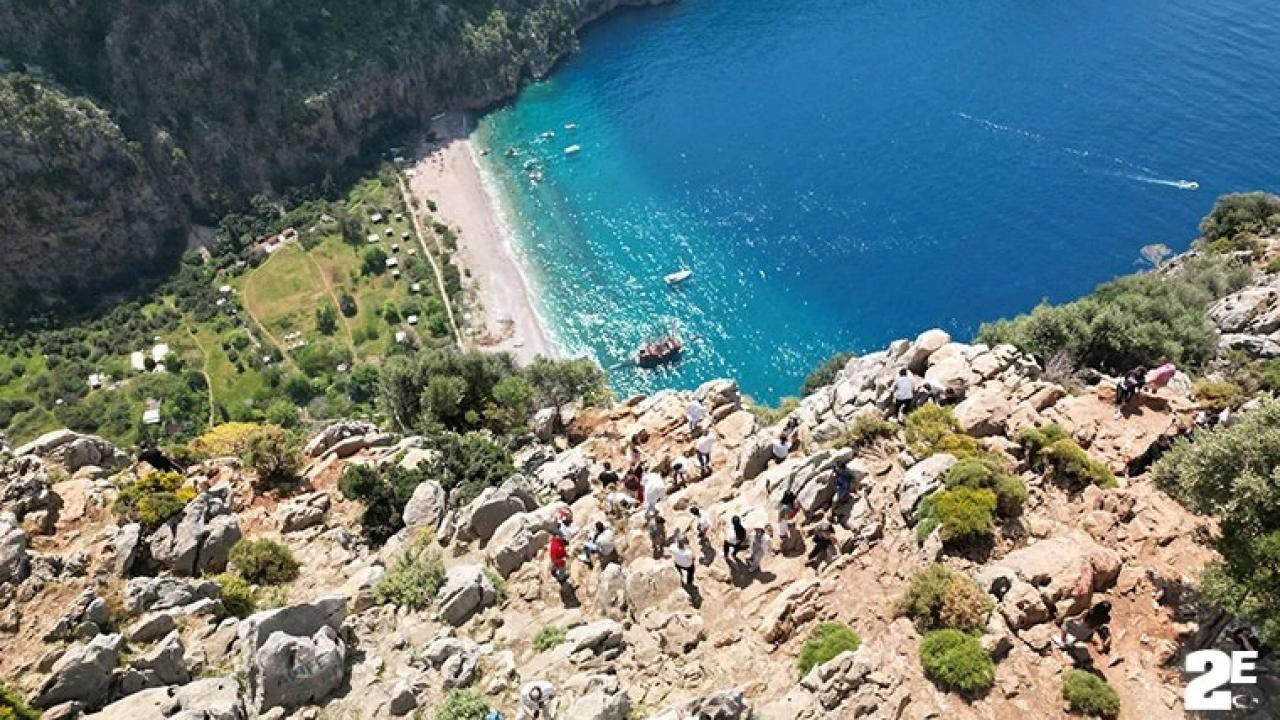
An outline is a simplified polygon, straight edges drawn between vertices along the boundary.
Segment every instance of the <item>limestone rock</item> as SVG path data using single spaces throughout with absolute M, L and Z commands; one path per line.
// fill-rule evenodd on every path
M 553 407 L 549 407 L 538 410 L 534 415 L 531 424 L 531 431 L 537 439 L 543 442 L 550 442 L 554 436 L 559 422 L 559 414 L 557 409 Z
M 446 506 L 446 495 L 444 489 L 436 482 L 432 480 L 427 480 L 420 483 L 415 489 L 403 512 L 404 523 L 410 534 L 414 534 L 423 529 L 434 529 L 439 523 Z
M 837 708 L 851 695 L 857 691 L 875 668 L 864 647 L 858 651 L 846 651 L 825 663 L 815 667 L 800 681 L 802 686 L 814 693 L 822 708 L 829 711 Z
M 237 633 L 242 651 L 246 653 L 246 659 L 251 659 L 271 635 L 278 632 L 297 637 L 310 637 L 317 634 L 322 628 L 339 629 L 346 616 L 347 606 L 345 596 L 329 596 L 307 603 L 301 603 L 255 613 L 238 624 Z
M 257 650 L 250 665 L 248 676 L 252 703 L 259 714 L 275 707 L 293 708 L 318 702 L 337 689 L 344 679 L 346 651 L 335 630 L 326 624 L 310 637 L 290 635 L 280 631 L 273 632 Z
M 328 493 L 322 492 L 317 492 L 299 496 L 285 504 L 278 513 L 281 532 L 286 533 L 296 532 L 323 524 L 330 508 L 331 502 Z
M 765 641 L 776 645 L 785 642 L 798 627 L 816 616 L 816 610 L 814 606 L 820 587 L 818 579 L 801 579 L 795 581 L 776 598 L 766 611 L 761 621 L 761 632 Z
M 97 436 L 83 435 L 66 429 L 49 432 L 32 441 L 14 449 L 15 458 L 30 454 L 61 465 L 71 474 L 86 466 L 95 466 L 112 469 L 122 467 L 128 462 L 128 457 L 109 442 Z
M 478 496 L 459 511 L 454 536 L 461 541 L 478 540 L 482 543 L 487 543 L 501 524 L 513 515 L 535 509 L 505 486 L 496 488 L 485 488 Z
M 919 504 L 922 499 L 942 486 L 944 477 L 957 460 L 953 455 L 943 453 L 931 456 L 915 464 L 905 472 L 899 482 L 897 493 L 900 512 L 905 520 L 909 523 L 913 522 Z
M 668 561 L 645 556 L 628 564 L 625 575 L 626 585 L 626 604 L 634 615 L 638 616 L 645 611 L 664 606 L 667 600 L 681 591 L 681 583 L 678 574 Z
M 386 574 L 386 568 L 380 565 L 372 565 L 354 573 L 343 587 L 343 592 L 349 599 L 351 612 L 358 613 L 372 607 L 376 604 L 376 590 L 378 584 Z
M 443 621 L 454 626 L 462 625 L 476 612 L 493 603 L 496 599 L 496 590 L 490 578 L 480 565 L 458 565 L 449 569 L 445 582 L 438 595 L 439 615 Z
M 504 579 L 526 562 L 532 560 L 547 543 L 556 524 L 556 515 L 561 506 L 549 505 L 534 511 L 516 514 L 503 521 L 494 532 L 485 550 L 487 559 Z
M 417 699 L 411 684 L 404 680 L 400 680 L 393 687 L 390 694 L 390 700 L 388 706 L 388 710 L 392 715 L 397 717 L 407 715 L 417 707 Z
M 596 612 L 601 615 L 616 620 L 621 620 L 626 616 L 628 605 L 628 576 L 625 570 L 619 565 L 615 563 L 609 563 L 601 572 L 598 579 L 594 603 Z
M 129 626 L 125 634 L 132 643 L 147 643 L 167 635 L 177 628 L 173 614 L 166 612 L 152 612 L 141 617 Z
M 150 543 L 151 556 L 161 565 L 180 575 L 193 575 L 209 572 L 219 572 L 225 568 L 231 547 L 242 537 L 235 515 L 231 513 L 229 501 L 229 487 L 222 486 L 202 492 L 186 506 L 182 513 L 172 519 L 153 534 Z
M 622 652 L 624 627 L 618 622 L 606 619 L 576 627 L 568 631 L 564 641 L 571 656 L 583 653 L 601 656 L 607 659 L 613 659 Z
M 919 375 L 923 374 L 927 367 L 927 363 L 931 355 L 950 341 L 950 335 L 943 330 L 935 328 L 921 333 L 910 346 L 903 357 L 907 367 L 912 373 Z
M 122 644 L 121 635 L 98 635 L 86 644 L 73 645 L 54 665 L 52 673 L 42 685 L 31 703 L 35 708 L 46 708 L 70 701 L 79 701 L 90 707 L 98 707 L 106 700 L 113 670 L 116 666 Z
M 0 584 L 9 582 L 17 584 L 27 577 L 30 567 L 30 558 L 28 552 L 28 535 L 18 527 L 12 515 L 0 516 Z
M 980 438 L 999 435 L 1005 432 L 1006 423 L 1013 410 L 1008 391 L 1002 385 L 996 384 L 986 386 L 969 395 L 954 408 L 954 416 L 966 433 Z
M 546 496 L 556 497 L 569 504 L 590 491 L 590 476 L 591 462 L 580 445 L 559 455 L 555 459 L 540 466 L 533 473 L 531 479 L 535 488 Z
M 112 554 L 111 568 L 114 574 L 119 577 L 128 577 L 139 560 L 142 531 L 141 525 L 137 523 L 130 523 L 118 528 L 112 542 L 113 556 Z
M 161 685 L 184 684 L 190 679 L 189 672 L 184 660 L 185 648 L 177 631 L 173 630 L 160 641 L 154 648 L 131 662 L 129 666 L 136 670 L 152 673 Z
M 610 693 L 603 689 L 595 689 L 579 698 L 571 705 L 566 717 L 576 720 L 628 720 L 632 707 L 630 700 L 626 693 L 620 692 Z
M 687 718 L 696 718 L 710 720 L 747 720 L 750 714 L 750 709 L 746 702 L 742 691 L 734 689 L 715 693 L 683 703 L 650 718 L 650 720 L 683 720 Z
M 309 457 L 317 458 L 323 455 L 338 442 L 353 437 L 361 437 L 372 434 L 377 433 L 377 426 L 367 421 L 341 421 L 327 427 L 319 433 L 312 437 L 304 447 L 302 452 Z
M 171 577 L 134 577 L 126 583 L 124 603 L 126 611 L 133 615 L 149 610 L 160 610 L 188 606 L 201 600 L 214 599 L 220 595 L 220 589 L 216 582 L 208 581 L 188 581 Z

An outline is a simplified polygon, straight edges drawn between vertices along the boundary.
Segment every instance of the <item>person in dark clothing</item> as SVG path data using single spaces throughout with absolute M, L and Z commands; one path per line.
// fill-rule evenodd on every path
M 1065 618 L 1060 625 L 1061 633 L 1056 639 L 1057 644 L 1070 655 L 1079 664 L 1088 664 L 1087 645 L 1097 638 L 1096 647 L 1101 654 L 1108 654 L 1110 650 L 1110 627 L 1112 604 L 1104 600 L 1079 615 Z
M 839 506 L 846 502 L 850 497 L 854 480 L 854 475 L 847 464 L 839 464 L 833 471 L 833 481 L 834 491 L 833 506 Z
M 185 469 L 180 465 L 166 456 L 157 448 L 145 444 L 141 449 L 138 455 L 138 460 L 147 463 L 160 472 L 174 472 L 180 474 L 184 473 Z
M 724 555 L 726 561 L 740 562 L 737 554 L 747 547 L 748 539 L 747 532 L 739 516 L 733 516 L 729 527 L 726 532 L 723 549 Z
M 603 463 L 603 469 L 599 475 L 598 478 L 602 486 L 607 489 L 618 483 L 620 479 L 618 474 L 613 470 L 609 462 Z
M 1116 417 L 1121 417 L 1125 406 L 1133 400 L 1146 381 L 1147 370 L 1144 366 L 1140 365 L 1125 374 L 1117 384 L 1115 393 Z
M 814 529 L 811 536 L 813 543 L 807 559 L 806 564 L 818 569 L 829 559 L 834 549 L 834 529 L 829 522 L 824 522 Z

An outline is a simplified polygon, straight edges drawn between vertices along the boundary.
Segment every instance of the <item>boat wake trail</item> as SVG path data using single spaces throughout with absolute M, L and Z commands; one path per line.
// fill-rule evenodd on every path
M 1110 159 L 1116 164 L 1132 171 L 1103 171 L 1113 176 L 1131 181 L 1191 191 L 1199 189 L 1199 183 L 1193 180 L 1169 179 L 1157 177 L 1155 171 L 1142 165 L 1137 165 L 1121 158 L 1117 157 Z M 1045 137 L 1035 132 L 1002 124 L 994 121 L 974 116 L 957 110 L 955 115 L 971 123 L 993 132 L 1017 135 L 1037 143 L 1043 142 Z M 1061 152 L 1083 159 L 1104 159 L 1094 152 L 1069 146 L 1058 147 Z M 1081 167 L 1086 173 L 1090 170 L 1085 167 Z

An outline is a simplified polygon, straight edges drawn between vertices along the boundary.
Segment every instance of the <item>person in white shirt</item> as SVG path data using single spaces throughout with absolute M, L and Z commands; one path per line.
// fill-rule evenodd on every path
M 761 563 L 767 552 L 770 545 L 770 532 L 768 526 L 753 529 L 749 555 L 749 561 L 748 568 L 751 573 L 758 573 L 761 569 Z
M 718 438 L 715 432 L 710 429 L 705 429 L 695 444 L 695 449 L 702 474 L 705 477 L 709 475 L 711 471 L 711 454 Z
M 621 491 L 611 491 L 606 495 L 605 500 L 606 511 L 611 515 L 618 516 L 629 510 L 635 509 L 639 504 L 631 494 Z
M 690 507 L 690 512 L 696 519 L 696 530 L 700 543 L 704 544 L 709 542 L 708 534 L 711 526 L 711 522 L 709 514 L 705 514 L 696 505 Z
M 602 566 L 616 560 L 615 552 L 616 550 L 613 530 L 602 522 L 596 521 L 592 538 L 584 544 L 584 560 L 588 562 L 593 555 L 598 557 Z
M 681 533 L 672 548 L 672 557 L 677 570 L 683 577 L 684 586 L 694 588 L 695 556 L 693 549 L 689 546 L 687 538 Z
M 893 387 L 893 407 L 895 417 L 901 420 L 904 416 L 905 412 L 910 410 L 914 399 L 915 391 L 915 385 L 907 369 L 900 369 L 899 377 L 895 381 Z
M 652 472 L 644 474 L 643 483 L 644 500 L 646 507 L 646 512 L 656 512 L 658 503 L 665 499 L 667 490 L 665 482 L 660 474 Z
M 519 711 L 515 720 L 554 720 L 552 704 L 556 693 L 555 687 L 550 683 L 544 680 L 535 680 L 525 685 L 520 691 Z
M 790 443 L 785 433 L 779 436 L 771 445 L 771 460 L 780 464 L 786 460 L 791 448 Z
M 689 424 L 690 434 L 696 434 L 701 421 L 706 417 L 707 413 L 706 409 L 696 397 L 688 407 L 686 414 Z

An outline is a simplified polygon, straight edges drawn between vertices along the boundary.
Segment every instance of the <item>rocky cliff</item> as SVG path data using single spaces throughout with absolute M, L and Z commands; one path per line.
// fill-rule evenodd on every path
M 744 408 L 735 383 L 718 379 L 692 392 L 666 391 L 603 408 L 566 407 L 538 414 L 517 476 L 458 507 L 433 479 L 418 484 L 403 514 L 406 528 L 383 548 L 367 545 L 356 524 L 361 508 L 335 489 L 348 465 L 413 466 L 428 456 L 418 438 L 392 436 L 365 422 L 339 423 L 309 441 L 303 486 L 264 495 L 235 459 L 212 459 L 187 467 L 181 480 L 195 497 L 155 530 L 122 521 L 110 509 L 123 485 L 152 471 L 99 440 L 61 431 L 17 449 L 0 474 L 0 630 L 10 651 L 0 655 L 0 673 L 51 718 L 138 719 L 202 713 L 205 718 L 480 718 L 475 703 L 511 711 L 522 684 L 543 679 L 556 686 L 562 716 L 575 720 L 805 718 L 1067 718 L 1062 674 L 1082 661 L 1055 645 L 1060 620 L 1104 601 L 1112 603 L 1111 648 L 1086 651 L 1084 662 L 1116 689 L 1120 717 L 1182 718 L 1183 655 L 1217 637 L 1225 618 L 1196 600 L 1197 573 L 1214 554 L 1195 539 L 1207 525 L 1152 485 L 1139 462 L 1197 403 L 1184 376 L 1140 398 L 1117 418 L 1108 378 L 1091 385 L 1062 384 L 1013 347 L 961 344 L 935 329 L 856 359 L 774 425 Z M 968 611 L 968 626 L 995 664 L 986 692 L 957 693 L 922 668 L 922 619 L 904 616 L 903 596 L 912 581 L 935 561 L 969 590 Z M 606 460 L 622 466 L 629 437 L 671 484 L 659 506 L 669 533 L 696 537 L 693 505 L 713 522 L 708 542 L 697 543 L 697 588 L 682 587 L 667 550 L 655 557 L 643 512 L 610 510 L 595 476 Z M 1001 519 L 985 543 L 954 543 L 943 530 L 919 531 L 933 496 L 965 456 L 1003 468 L 1025 489 L 1017 512 Z M 238 592 L 223 571 L 230 547 L 241 537 L 274 539 L 290 548 L 302 567 L 269 610 L 234 616 Z M 903 368 L 917 379 L 964 391 L 941 431 L 880 424 L 891 385 Z M 803 539 L 765 557 L 758 573 L 725 561 L 720 546 L 731 516 L 741 516 L 748 527 L 777 526 L 779 502 L 793 492 Z M 547 544 L 565 507 L 580 529 L 604 522 L 615 530 L 618 558 L 603 567 L 576 560 L 587 533 L 573 536 L 568 583 L 559 584 L 547 574 Z M 696 396 L 718 438 L 706 475 L 676 484 L 670 470 L 693 455 L 685 409 Z M 862 645 L 801 671 L 796 660 L 814 630 L 832 621 L 856 629 Z M 1017 437 L 1021 430 L 1055 425 L 1087 458 L 1056 469 Z M 402 572 L 407 558 L 439 557 L 438 571 L 414 576 L 413 588 L 438 587 L 425 605 L 398 608 L 384 579 Z M 1233 717 L 1276 717 L 1275 658 L 1263 662 L 1260 686 L 1238 686 L 1255 705 Z M 1221 321 L 1254 326 L 1272 298 L 1245 294 L 1222 306 Z M 835 552 L 817 565 L 804 562 L 812 531 L 829 523 Z M 788 426 L 799 439 L 784 459 L 771 461 L 773 441 Z M 849 498 L 835 495 L 836 470 L 852 480 Z M 1085 467 L 1096 482 L 1070 482 Z
M 620 4 L 650 4 L 656 0 L 502 0 L 498 2 L 393 0 L 325 5 L 297 0 L 132 0 L 27 2 L 0 3 L 0 72 L 8 72 L 0 107 L 0 133 L 14 141 L 0 144 L 0 178 L 4 178 L 5 236 L 0 244 L 0 288 L 90 288 L 106 276 L 143 271 L 149 260 L 181 246 L 181 227 L 193 217 L 208 222 L 255 193 L 342 176 L 345 165 L 384 151 L 383 141 L 446 109 L 483 107 L 514 94 L 523 78 L 545 74 L 557 59 L 576 48 L 576 29 Z M 31 87 L 39 88 L 41 113 L 28 112 L 27 105 Z

